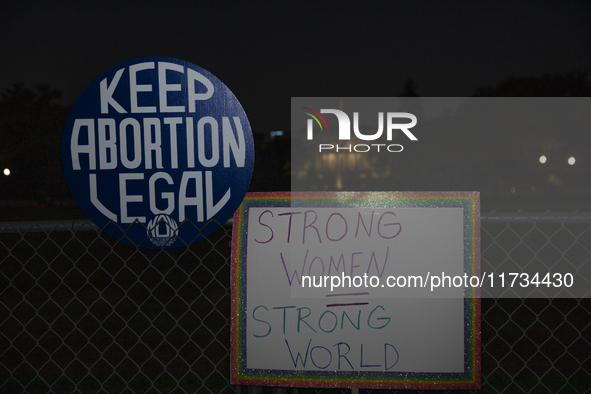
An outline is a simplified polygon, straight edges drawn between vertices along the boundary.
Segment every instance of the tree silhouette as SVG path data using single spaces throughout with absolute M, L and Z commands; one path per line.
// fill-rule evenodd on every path
M 587 79 L 587 72 L 579 71 L 563 75 L 546 74 L 540 77 L 511 77 L 501 83 L 495 87 L 488 86 L 482 87 L 477 89 L 474 96 L 479 97 L 586 97 L 591 96 L 591 85 Z
M 417 92 L 416 84 L 412 78 L 408 78 L 404 84 L 403 89 L 399 96 L 402 97 L 419 97 L 419 95 Z

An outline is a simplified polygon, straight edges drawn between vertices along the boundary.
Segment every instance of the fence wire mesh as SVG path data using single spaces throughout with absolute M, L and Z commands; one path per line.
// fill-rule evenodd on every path
M 235 387 L 229 384 L 230 254 L 231 228 L 224 227 L 203 240 L 183 247 L 165 250 L 144 249 L 117 241 L 88 222 L 53 222 L 49 223 L 0 223 L 0 393 L 197 393 L 246 392 L 246 388 Z M 482 387 L 480 393 L 591 393 L 591 303 L 589 298 L 569 299 L 482 299 Z M 588 215 L 578 213 L 530 215 L 520 212 L 511 214 L 489 214 L 482 216 L 482 262 L 496 266 L 528 257 L 533 263 L 542 262 L 548 269 L 563 264 L 574 264 L 582 270 L 591 266 L 591 221 Z M 286 389 L 287 393 L 344 393 L 348 390 Z M 360 393 L 397 392 L 393 390 L 365 390 Z M 269 387 L 259 392 L 272 392 Z

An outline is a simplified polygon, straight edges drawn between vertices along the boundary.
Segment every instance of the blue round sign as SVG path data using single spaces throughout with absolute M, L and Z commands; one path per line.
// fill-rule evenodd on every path
M 127 243 L 149 248 L 168 248 L 186 245 L 203 238 L 215 231 L 231 217 L 242 201 L 249 187 L 254 166 L 254 147 L 252 133 L 246 114 L 236 97 L 220 80 L 204 69 L 185 61 L 164 57 L 145 57 L 119 64 L 100 75 L 83 91 L 70 112 L 64 132 L 62 148 L 64 172 L 70 189 L 79 206 L 94 223 L 109 234 Z

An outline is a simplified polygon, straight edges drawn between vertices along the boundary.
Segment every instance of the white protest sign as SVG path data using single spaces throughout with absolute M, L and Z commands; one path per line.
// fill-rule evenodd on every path
M 479 332 L 478 300 L 474 297 L 475 289 L 459 283 L 479 271 L 479 210 L 477 193 L 272 193 L 248 194 L 235 216 L 233 248 L 232 287 L 232 378 L 234 383 L 311 387 L 473 388 L 479 386 Z

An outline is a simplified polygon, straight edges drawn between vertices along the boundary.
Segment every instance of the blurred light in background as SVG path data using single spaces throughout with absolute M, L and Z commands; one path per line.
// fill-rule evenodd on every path
M 283 136 L 283 131 L 272 131 L 271 130 L 270 135 L 271 140 L 274 140 L 274 138 L 279 136 Z
M 576 161 L 574 157 L 571 156 L 568 160 L 568 164 L 570 165 L 574 165 Z
M 547 159 L 545 155 L 541 155 L 543 156 L 540 156 L 539 160 L 542 164 L 546 163 Z
M 3 174 L 6 176 L 9 176 L 11 172 L 10 173 L 10 169 L 6 168 L 3 170 Z

